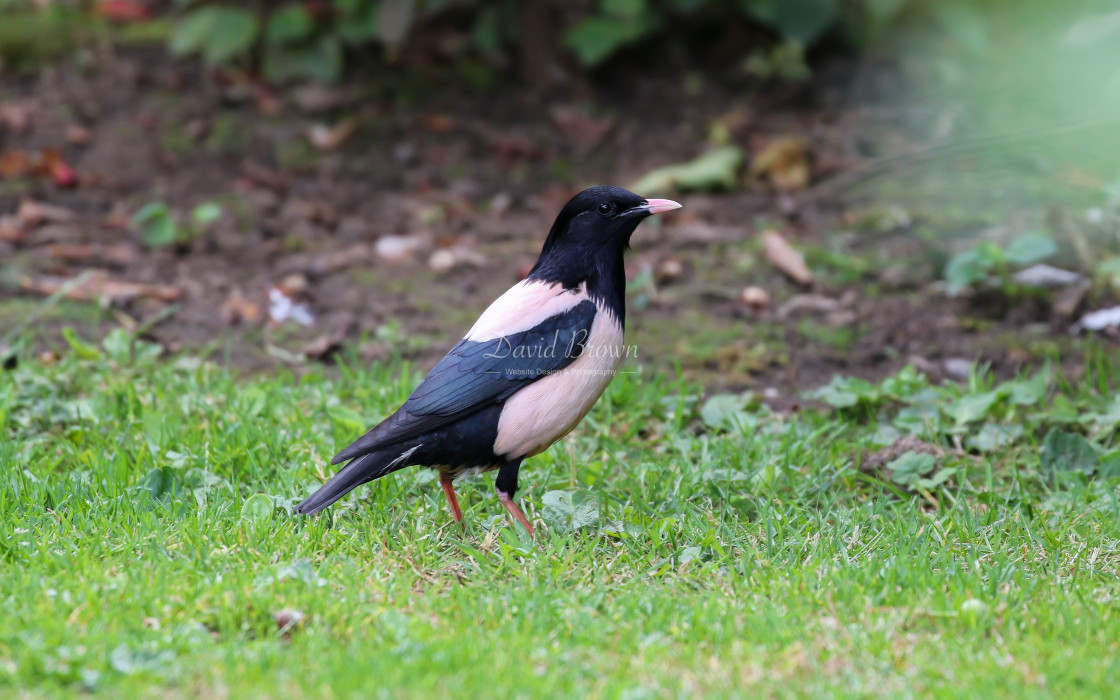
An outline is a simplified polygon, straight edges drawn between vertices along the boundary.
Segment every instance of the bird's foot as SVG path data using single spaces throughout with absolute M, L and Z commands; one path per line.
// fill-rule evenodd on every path
M 500 502 L 505 508 L 527 531 L 532 538 L 535 531 L 527 518 L 509 494 L 499 490 L 498 493 Z

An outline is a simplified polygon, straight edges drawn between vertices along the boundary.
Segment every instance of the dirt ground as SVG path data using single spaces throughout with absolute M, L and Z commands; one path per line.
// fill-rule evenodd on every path
M 487 303 L 527 272 L 555 214 L 566 199 L 587 184 L 630 184 L 655 167 L 695 158 L 715 136 L 743 146 L 749 158 L 784 136 L 800 137 L 812 182 L 808 189 L 777 192 L 766 176 L 743 175 L 733 192 L 673 195 L 686 206 L 680 213 L 643 224 L 632 241 L 628 335 L 645 371 L 680 371 L 713 389 L 760 389 L 770 401 L 787 405 L 837 372 L 876 379 L 910 362 L 936 377 L 961 378 L 970 360 L 983 360 L 1003 374 L 1077 346 L 1059 298 L 1030 296 L 1012 302 L 950 299 L 937 281 L 948 249 L 915 232 L 914 217 L 871 188 L 833 187 L 830 180 L 896 149 L 918 146 L 936 117 L 903 107 L 884 111 L 881 94 L 892 92 L 890 72 L 840 60 L 820 71 L 813 85 L 749 91 L 702 79 L 607 79 L 563 97 L 543 99 L 514 86 L 480 89 L 436 78 L 417 88 L 415 76 L 364 76 L 337 88 L 301 87 L 274 92 L 212 76 L 195 64 L 170 60 L 160 49 L 128 49 L 90 68 L 55 67 L 28 78 L 0 78 L 0 153 L 18 151 L 52 162 L 0 180 L 0 339 L 31 319 L 30 330 L 5 340 L 30 355 L 61 344 L 61 328 L 69 326 L 88 339 L 123 325 L 173 351 L 192 350 L 249 370 L 332 361 L 339 353 L 361 363 L 404 356 L 424 369 L 457 340 Z M 777 230 L 808 259 L 816 280 L 798 285 L 764 258 L 760 234 Z M 178 221 L 179 243 L 150 247 L 131 216 L 150 202 L 165 202 Z M 306 304 L 310 325 L 270 319 L 270 289 L 280 303 Z M 97 271 L 69 294 L 83 298 L 42 306 L 45 295 L 87 270 Z M 190 224 L 193 208 L 210 202 L 222 208 L 214 223 Z

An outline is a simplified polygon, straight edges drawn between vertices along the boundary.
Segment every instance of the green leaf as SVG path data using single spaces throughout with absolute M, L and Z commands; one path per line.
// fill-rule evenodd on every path
M 501 47 L 500 16 L 499 8 L 495 6 L 488 6 L 480 9 L 471 31 L 471 38 L 476 48 L 484 53 L 491 54 L 497 53 Z
M 807 393 L 807 397 L 819 400 L 836 408 L 850 408 L 864 401 L 873 403 L 879 400 L 880 396 L 878 389 L 868 381 L 853 377 L 845 378 L 835 374 L 828 384 Z
M 779 5 L 781 0 L 739 0 L 738 4 L 742 12 L 762 22 L 773 25 L 776 21 Z
M 175 24 L 169 40 L 169 48 L 173 54 L 183 54 L 200 51 L 209 37 L 214 20 L 215 6 L 203 6 L 180 17 Z
M 983 452 L 989 452 L 1013 444 L 1024 432 L 1022 424 L 1002 424 L 986 423 L 975 437 L 969 437 L 965 444 L 970 448 Z
M 899 14 L 906 4 L 908 0 L 863 0 L 863 5 L 869 15 L 874 21 L 882 23 L 887 21 Z
M 1026 266 L 1043 260 L 1055 254 L 1058 250 L 1056 245 L 1049 236 L 1039 233 L 1034 233 L 1022 236 L 1012 241 L 1004 251 L 1004 256 L 1009 263 L 1018 266 Z
M 1047 368 L 1036 373 L 1034 377 L 1014 381 L 1007 384 L 1009 401 L 1014 405 L 1025 406 L 1034 406 L 1048 394 L 1050 379 L 1050 373 Z
M 152 469 L 140 480 L 140 487 L 154 500 L 164 501 L 172 496 L 181 492 L 182 488 L 176 475 L 172 470 L 163 467 Z
M 546 492 L 542 498 L 543 510 L 542 515 L 546 522 L 553 528 L 559 531 L 568 532 L 597 523 L 599 519 L 599 507 L 598 500 L 593 493 L 581 490 L 573 491 L 557 491 Z
M 119 365 L 127 364 L 131 360 L 132 344 L 132 335 L 127 331 L 121 328 L 116 328 L 109 332 L 102 342 L 102 346 L 107 356 Z
M 222 209 L 220 205 L 212 202 L 207 202 L 197 206 L 192 210 L 191 217 L 192 223 L 199 227 L 204 227 L 218 220 L 222 214 Z
M 735 430 L 741 427 L 747 415 L 745 410 L 753 401 L 753 395 L 750 391 L 742 394 L 722 394 L 711 396 L 700 410 L 701 419 L 707 427 L 717 430 Z
M 923 489 L 930 490 L 934 489 L 940 486 L 957 473 L 958 469 L 951 467 L 947 467 L 939 470 L 930 476 L 917 479 L 915 486 Z
M 1044 474 L 1051 476 L 1064 472 L 1080 472 L 1086 475 L 1092 475 L 1097 469 L 1099 462 L 1098 450 L 1080 434 L 1054 429 L 1049 432 L 1043 442 L 1041 453 L 1041 469 Z
M 339 0 L 338 5 L 342 13 L 340 21 L 336 23 L 335 30 L 342 41 L 351 45 L 357 45 L 372 41 L 377 37 L 377 4 L 368 0 Z
M 274 44 L 289 43 L 295 43 L 305 39 L 313 32 L 314 24 L 312 18 L 303 4 L 292 4 L 285 6 L 274 12 L 269 16 L 265 36 L 267 41 Z
M 695 191 L 730 191 L 735 189 L 739 171 L 743 162 L 743 151 L 737 146 L 726 146 L 713 149 L 691 161 L 662 167 L 651 171 L 631 185 L 631 189 L 646 196 L 674 191 L 686 192 Z
M 301 78 L 310 78 L 323 82 L 332 82 L 338 79 L 342 72 L 342 46 L 335 37 L 325 36 L 307 46 L 293 47 L 271 47 L 266 53 L 264 71 L 269 80 L 278 82 Z
M 244 9 L 228 6 L 218 6 L 219 13 L 202 53 L 205 60 L 212 65 L 223 63 L 251 47 L 259 29 L 257 19 L 252 13 Z
M 894 482 L 904 486 L 911 487 L 915 486 L 919 479 L 933 472 L 936 466 L 936 458 L 930 454 L 907 451 L 887 465 L 887 470 Z
M 178 237 L 177 227 L 167 205 L 161 202 L 152 202 L 142 207 L 133 215 L 132 223 L 140 232 L 145 244 L 151 247 L 163 247 L 174 243 Z
M 809 44 L 820 36 L 829 28 L 836 16 L 837 0 L 781 0 L 777 5 L 773 23 L 784 37 Z
M 947 291 L 950 296 L 956 296 L 967 287 L 986 278 L 993 267 L 993 263 L 988 255 L 978 247 L 954 256 L 949 262 L 944 273 L 945 280 L 949 283 Z
M 963 426 L 969 423 L 986 418 L 993 407 L 1004 392 L 999 389 L 982 393 L 963 396 L 948 408 L 949 415 L 954 419 L 957 426 Z
M 635 19 L 645 12 L 649 10 L 646 0 L 601 0 L 601 8 L 604 13 L 613 17 L 623 20 Z
M 944 30 L 961 44 L 967 50 L 974 53 L 982 53 L 988 46 L 988 21 L 976 8 L 970 0 L 938 0 L 929 4 L 934 17 Z
M 247 9 L 228 5 L 205 5 L 188 13 L 177 22 L 170 40 L 170 47 L 173 53 L 199 52 L 210 65 L 222 63 L 245 51 L 252 45 L 259 29 L 256 16 Z
M 271 521 L 274 508 L 274 504 L 272 498 L 265 494 L 259 493 L 251 496 L 244 501 L 241 511 L 240 521 L 255 526 L 264 525 Z
M 254 586 L 258 589 L 263 589 L 288 580 L 298 582 L 312 588 L 320 588 L 328 584 L 328 580 L 319 575 L 309 560 L 303 559 L 298 559 L 290 561 L 278 563 L 272 566 L 269 571 L 261 574 L 254 580 Z
M 62 329 L 63 338 L 79 358 L 85 360 L 95 360 L 101 358 L 101 352 L 95 345 L 87 343 L 79 337 L 72 327 L 67 326 Z
M 1120 257 L 1112 257 L 1097 263 L 1094 274 L 1106 284 L 1111 287 L 1114 292 L 1120 291 Z
M 563 44 L 573 51 L 584 66 L 597 66 L 624 46 L 633 42 L 646 35 L 656 27 L 658 20 L 656 15 L 648 14 L 624 21 L 612 17 L 593 15 L 586 17 L 568 29 L 563 36 Z

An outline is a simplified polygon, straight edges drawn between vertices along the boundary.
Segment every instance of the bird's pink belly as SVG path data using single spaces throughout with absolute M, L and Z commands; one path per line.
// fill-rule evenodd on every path
M 510 458 L 529 457 L 539 453 L 572 430 L 585 416 L 610 382 L 626 353 L 622 330 L 614 319 L 605 314 L 600 314 L 593 325 L 582 354 L 566 368 L 534 382 L 508 399 L 500 417 L 494 453 Z

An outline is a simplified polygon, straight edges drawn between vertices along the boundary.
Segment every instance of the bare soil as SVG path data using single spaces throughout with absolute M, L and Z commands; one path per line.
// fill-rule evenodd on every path
M 613 80 L 550 100 L 513 85 L 478 90 L 440 78 L 421 88 L 398 76 L 363 76 L 337 88 L 299 87 L 277 91 L 213 76 L 192 63 L 170 60 L 162 50 L 129 49 L 92 68 L 53 67 L 32 78 L 0 77 L 3 106 L 26 117 L 26 124 L 0 122 L 0 152 L 55 149 L 74 174 L 74 183 L 36 174 L 0 179 L 0 215 L 8 215 L 8 236 L 0 235 L 0 337 L 38 307 L 45 292 L 91 268 L 100 271 L 93 299 L 53 306 L 32 329 L 30 351 L 60 346 L 60 328 L 70 325 L 88 338 L 123 324 L 174 351 L 202 352 L 247 370 L 332 361 L 340 353 L 362 363 L 402 356 L 425 368 L 450 346 L 492 299 L 527 272 L 557 210 L 571 194 L 592 183 L 628 184 L 657 166 L 688 160 L 703 152 L 714 125 L 751 155 L 779 136 L 797 135 L 806 141 L 814 183 L 820 183 L 902 143 L 920 143 L 922 129 L 874 110 L 875 69 L 840 62 L 808 86 L 750 92 L 705 81 Z M 645 371 L 680 371 L 714 390 L 755 388 L 783 406 L 837 372 L 877 379 L 911 362 L 937 377 L 959 377 L 963 361 L 983 360 L 1005 374 L 1071 347 L 1067 319 L 1055 315 L 1051 298 L 1017 299 L 998 309 L 948 298 L 936 283 L 945 256 L 914 235 L 909 222 L 863 224 L 860 218 L 890 204 L 837 187 L 777 192 L 765 178 L 744 177 L 734 193 L 680 194 L 685 209 L 638 229 L 627 267 L 632 284 L 627 331 Z M 775 229 L 806 254 L 818 280 L 809 286 L 795 284 L 763 258 L 757 234 Z M 170 205 L 186 241 L 152 249 L 129 217 L 154 200 Z M 269 291 L 276 288 L 311 312 L 311 326 L 269 320 Z M 222 218 L 206 227 L 186 224 L 194 207 L 209 202 L 222 206 Z M 748 285 L 765 289 L 771 301 L 761 309 L 744 304 L 740 294 Z

